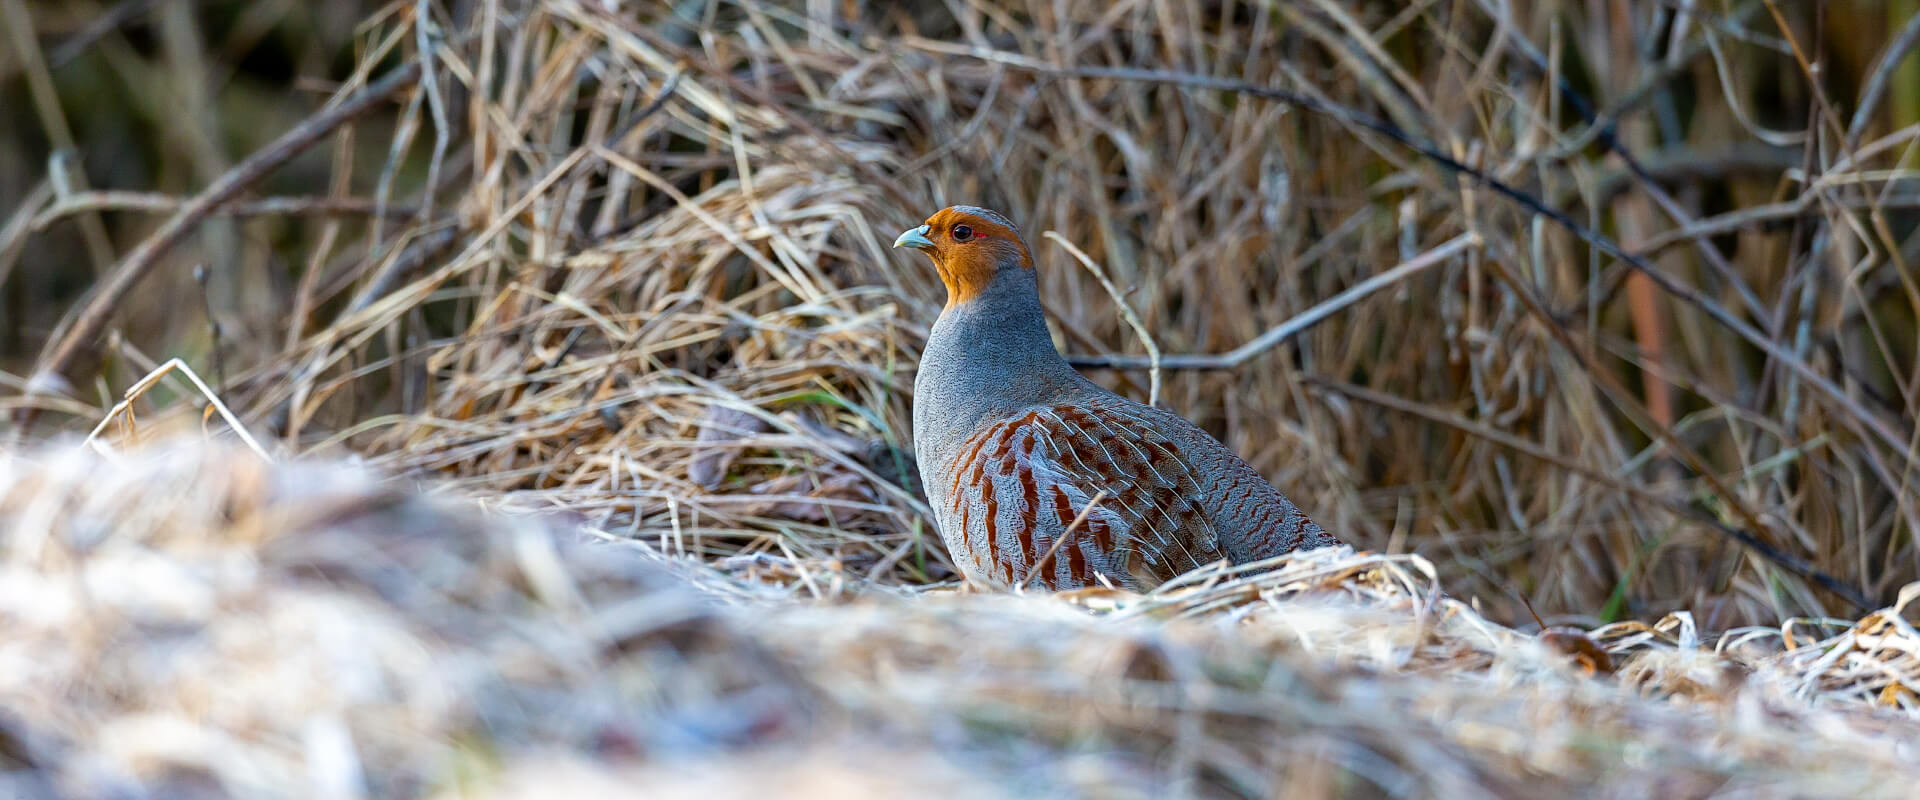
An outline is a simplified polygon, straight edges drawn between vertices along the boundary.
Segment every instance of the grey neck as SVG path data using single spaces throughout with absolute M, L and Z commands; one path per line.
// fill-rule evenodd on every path
M 1078 374 L 1056 350 L 1048 332 L 1032 269 L 1003 269 L 978 297 L 946 308 L 934 325 L 915 380 L 914 424 L 917 450 L 944 461 L 966 436 L 988 418 L 1028 406 L 1073 398 L 1095 386 Z

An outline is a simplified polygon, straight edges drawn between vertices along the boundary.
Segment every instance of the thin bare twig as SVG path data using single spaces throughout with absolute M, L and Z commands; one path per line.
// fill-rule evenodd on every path
M 1065 544 L 1072 540 L 1079 528 L 1108 494 L 1107 489 L 1101 489 L 1087 503 L 1057 538 L 1042 557 L 1036 561 L 1017 588 L 1023 590 L 1031 584 L 1034 578 Z
M 176 370 L 184 373 L 203 396 L 249 449 L 256 453 L 262 460 L 272 464 L 274 460 L 247 431 L 237 418 L 208 386 L 184 361 L 177 357 L 168 360 L 139 380 L 124 393 L 122 400 L 110 409 L 82 442 L 82 446 L 92 446 L 99 435 L 114 419 L 123 413 L 142 395 L 166 376 Z
M 36 232 L 41 232 L 60 220 L 76 214 L 95 211 L 134 211 L 152 213 L 174 213 L 190 203 L 191 199 L 161 193 L 117 190 L 92 190 L 69 194 L 32 218 L 31 227 Z M 210 212 L 209 216 L 364 216 L 381 213 L 396 217 L 412 216 L 418 210 L 410 207 L 393 207 L 380 211 L 372 201 L 354 197 L 280 196 L 229 204 Z
M 1695 240 L 1702 240 L 1770 222 L 1795 219 L 1818 214 L 1814 201 L 1823 199 L 1812 193 L 1804 193 L 1786 201 L 1752 206 L 1697 220 L 1676 229 L 1666 230 L 1648 237 L 1636 248 L 1644 255 L 1653 255 L 1673 246 Z M 1840 208 L 1856 209 L 1861 208 L 1920 208 L 1920 196 L 1903 194 L 1887 197 L 1853 197 L 1833 198 L 1829 205 Z
M 104 13 L 91 20 L 81 29 L 62 41 L 46 55 L 49 68 L 57 69 L 76 59 L 95 43 L 109 34 L 149 11 L 162 0 L 124 0 Z M 197 2 L 197 0 L 175 0 L 175 2 Z
M 433 17 L 430 0 L 416 0 L 414 26 L 419 60 L 422 66 L 421 86 L 427 99 L 427 105 L 434 124 L 434 141 L 428 165 L 425 185 L 429 188 L 422 196 L 422 218 L 432 219 L 440 174 L 451 137 L 451 122 L 440 85 L 440 80 L 436 64 L 440 57 L 438 51 L 442 38 Z
M 70 176 L 57 173 L 69 160 L 78 157 L 77 144 L 46 62 L 38 44 L 32 17 L 22 0 L 0 0 L 0 18 L 11 37 L 11 49 L 20 61 L 25 74 L 31 100 L 44 132 L 53 144 L 53 154 L 49 161 L 49 170 L 57 191 L 75 183 L 84 184 L 85 176 L 77 170 Z M 85 215 L 81 221 L 82 240 L 96 276 L 113 261 L 113 250 L 103 222 L 95 215 Z
M 1214 354 L 1180 354 L 1158 358 L 1158 366 L 1167 369 L 1231 369 L 1295 336 L 1365 297 L 1444 261 L 1481 243 L 1478 233 L 1468 232 L 1459 235 L 1411 260 L 1373 276 L 1270 329 L 1254 339 L 1226 353 Z M 1112 354 L 1108 355 L 1070 355 L 1067 360 L 1075 366 L 1132 369 L 1154 366 L 1154 361 L 1140 356 Z
M 23 197 L 20 205 L 4 224 L 0 224 L 0 287 L 4 287 L 33 227 L 34 211 L 55 198 L 56 192 L 51 180 L 42 180 Z
M 1149 372 L 1149 405 L 1157 405 L 1161 383 L 1161 351 L 1136 313 L 1126 301 L 1124 296 L 1106 275 L 1104 270 L 1079 248 L 1058 233 L 1052 230 L 1043 232 L 1043 236 L 1061 245 L 1089 271 L 1108 292 L 1118 307 L 1123 319 L 1133 328 L 1147 350 L 1146 356 Z
M 1856 150 L 1862 137 L 1877 111 L 1895 72 L 1920 41 L 1920 13 L 1911 17 L 1899 35 L 1882 54 L 1861 95 L 1851 121 L 1846 132 L 1844 149 L 1848 152 Z

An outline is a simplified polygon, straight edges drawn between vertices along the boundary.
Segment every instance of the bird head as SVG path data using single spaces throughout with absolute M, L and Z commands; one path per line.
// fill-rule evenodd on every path
M 994 211 L 974 206 L 952 206 L 937 212 L 922 225 L 903 232 L 894 243 L 894 248 L 907 247 L 919 249 L 930 257 L 948 290 L 948 308 L 965 303 L 980 295 L 999 275 L 1034 269 L 1028 249 L 1015 226 L 1004 216 Z

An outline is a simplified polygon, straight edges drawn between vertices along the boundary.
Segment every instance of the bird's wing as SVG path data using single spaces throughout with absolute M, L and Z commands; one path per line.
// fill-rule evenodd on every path
M 1033 407 L 980 429 L 962 445 L 951 476 L 951 503 L 977 567 L 1010 582 L 1024 582 L 1031 567 L 1037 564 L 1043 577 L 1054 576 L 1053 585 L 1093 585 L 1093 571 L 1104 572 L 1110 580 L 1144 589 L 1154 587 L 1178 574 L 1225 558 L 1216 526 L 1203 507 L 1201 480 L 1179 446 L 1148 417 L 1117 404 Z M 1062 547 L 1053 544 L 1091 502 L 1094 508 Z

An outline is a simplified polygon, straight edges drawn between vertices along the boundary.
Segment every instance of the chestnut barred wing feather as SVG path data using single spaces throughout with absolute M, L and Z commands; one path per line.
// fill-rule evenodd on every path
M 1149 589 L 1183 572 L 1227 558 L 1214 522 L 1201 502 L 1204 495 L 1200 477 L 1178 443 L 1165 434 L 1162 423 L 1120 403 L 1060 405 L 1031 408 L 978 430 L 962 444 L 950 471 L 942 524 L 955 527 L 956 550 L 972 560 L 972 573 L 1012 585 L 1034 581 L 1057 588 L 1098 585 L 1100 575 L 1116 585 Z M 1056 544 L 1090 502 L 1094 508 L 1064 543 Z

